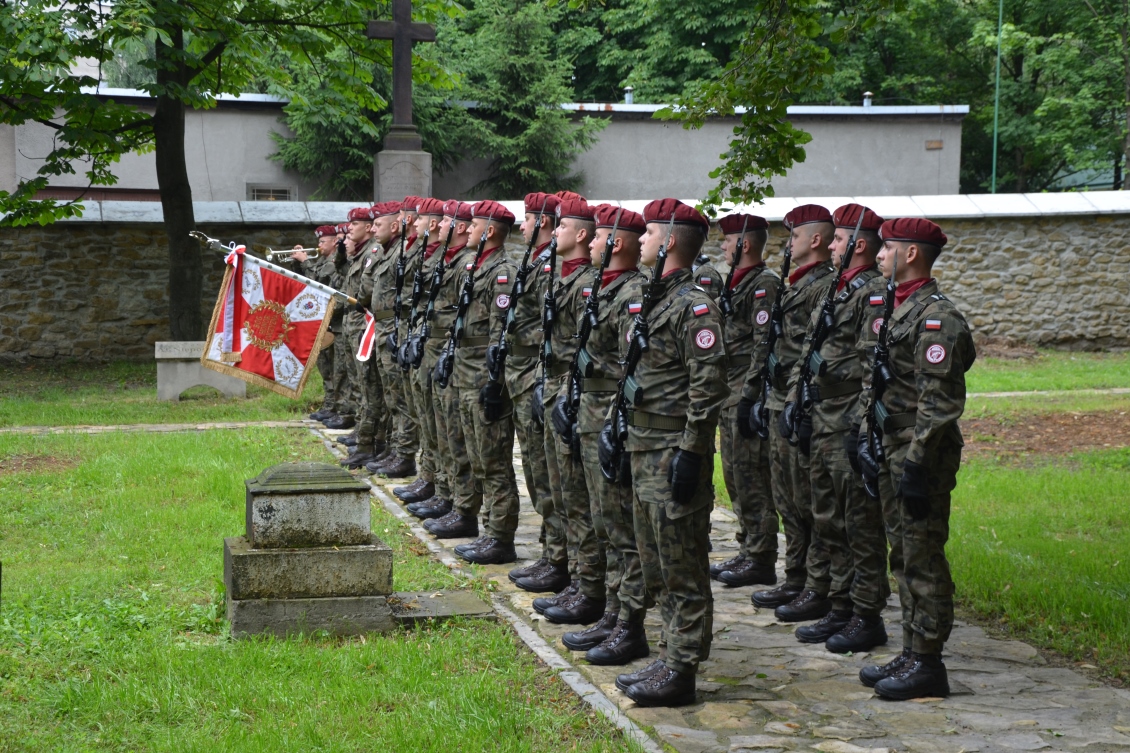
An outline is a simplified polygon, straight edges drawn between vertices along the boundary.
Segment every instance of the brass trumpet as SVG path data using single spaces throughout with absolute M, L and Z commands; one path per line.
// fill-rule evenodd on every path
M 268 260 L 281 256 L 289 256 L 300 251 L 308 254 L 315 255 L 318 253 L 318 248 L 307 248 L 280 250 L 274 250 L 264 246 L 253 245 L 252 249 L 259 253 L 263 253 Z

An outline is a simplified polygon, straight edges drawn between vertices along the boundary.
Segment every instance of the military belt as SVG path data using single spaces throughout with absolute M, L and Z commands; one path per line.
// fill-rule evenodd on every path
M 647 428 L 671 431 L 683 431 L 686 426 L 686 417 L 669 416 L 628 409 L 628 422 L 630 426 L 640 428 Z
M 491 340 L 488 336 L 481 336 L 477 337 L 465 337 L 461 338 L 457 347 L 461 348 L 466 347 L 484 347 L 490 344 Z
M 608 378 L 584 378 L 582 381 L 582 393 L 607 392 L 613 392 L 617 391 L 619 384 L 617 380 Z
M 519 358 L 535 358 L 540 356 L 541 351 L 541 347 L 513 345 L 507 344 L 507 351 L 509 355 Z
M 550 376 L 555 378 L 567 375 L 571 369 L 571 363 L 555 363 L 550 370 Z
M 826 385 L 817 385 L 813 387 L 815 392 L 814 401 L 819 402 L 825 400 L 852 394 L 856 394 L 862 391 L 862 384 L 858 382 L 845 381 Z
M 917 410 L 894 414 L 890 414 L 886 419 L 882 428 L 886 431 L 912 427 L 916 425 L 917 412 Z
M 395 317 L 395 309 L 389 309 L 387 310 L 383 310 L 371 312 L 374 321 L 382 321 Z

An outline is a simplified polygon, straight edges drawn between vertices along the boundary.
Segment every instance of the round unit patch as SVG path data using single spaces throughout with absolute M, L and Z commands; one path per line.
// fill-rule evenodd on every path
M 937 364 L 941 362 L 945 359 L 947 354 L 945 348 L 939 344 L 933 344 L 927 350 L 925 356 L 927 361 L 932 364 Z
M 884 317 L 878 317 L 872 321 L 872 329 L 875 334 L 878 334 L 884 322 Z
M 770 315 L 768 311 L 763 309 L 758 311 L 755 319 L 756 323 L 760 326 L 765 324 L 769 321 Z
M 713 347 L 716 341 L 715 333 L 707 329 L 703 329 L 698 332 L 695 337 L 696 346 L 702 349 L 709 349 Z
M 506 294 L 499 294 L 496 299 L 496 304 L 498 308 L 503 309 L 507 309 L 510 304 L 510 296 Z

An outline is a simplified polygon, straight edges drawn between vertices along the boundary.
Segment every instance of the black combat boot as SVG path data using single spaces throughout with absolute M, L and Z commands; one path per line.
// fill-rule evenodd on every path
M 515 582 L 519 579 L 530 575 L 548 565 L 548 561 L 544 556 L 538 560 L 528 565 L 515 568 L 509 571 L 508 576 L 511 582 Z
M 339 430 L 352 429 L 356 424 L 356 419 L 352 416 L 339 416 L 325 420 L 323 424 L 326 428 L 334 430 Z
M 563 589 L 551 597 L 540 597 L 533 600 L 532 605 L 535 611 L 540 614 L 544 614 L 547 609 L 556 605 L 567 601 L 577 594 L 579 589 L 579 581 L 573 580 Z
M 369 468 L 370 471 L 389 478 L 405 478 L 410 477 L 416 474 L 416 465 L 414 457 L 403 456 L 393 453 L 387 461 L 377 464 L 375 468 Z
M 665 667 L 646 680 L 632 685 L 627 689 L 626 694 L 641 707 L 673 707 L 686 705 L 696 702 L 696 679 L 694 674 L 677 672 Z
M 848 611 L 831 610 L 815 624 L 799 626 L 795 632 L 796 639 L 803 643 L 822 643 L 838 633 L 849 624 L 853 614 Z
M 745 555 L 739 554 L 729 559 L 721 562 L 711 564 L 709 567 L 709 573 L 711 578 L 716 579 L 724 571 L 733 569 L 748 559 Z
M 630 686 L 648 679 L 659 671 L 665 668 L 664 659 L 658 659 L 637 672 L 618 675 L 615 681 L 616 687 L 625 692 Z
M 408 511 L 416 517 L 425 520 L 442 517 L 452 511 L 452 505 L 451 501 L 444 498 L 434 497 L 429 500 L 419 503 Z
M 363 446 L 359 444 L 353 449 L 353 453 L 338 463 L 351 470 L 362 468 L 368 462 L 372 460 L 373 456 L 371 446 Z
M 329 407 L 323 407 L 323 408 L 309 415 L 309 419 L 320 422 L 333 416 L 336 415 Z
M 820 619 L 830 611 L 832 602 L 812 589 L 806 589 L 792 601 L 787 604 L 777 607 L 774 613 L 777 619 L 782 622 L 799 622 Z
M 884 665 L 873 665 L 865 667 L 860 671 L 859 676 L 861 683 L 867 687 L 874 687 L 877 682 L 897 674 L 902 668 L 910 656 L 911 652 L 909 648 L 904 647 L 901 653 L 891 661 Z
M 471 542 L 455 546 L 453 550 L 456 554 L 461 556 L 466 552 L 476 549 L 485 544 L 490 537 L 485 535 L 483 535 Z
M 583 631 L 567 632 L 562 636 L 562 643 L 572 651 L 586 651 L 599 645 L 612 634 L 617 622 L 617 612 L 609 612 L 593 625 Z
M 802 593 L 803 588 L 792 586 L 786 583 L 773 589 L 764 591 L 755 591 L 751 596 L 751 601 L 755 606 L 763 608 L 774 608 L 789 603 Z
M 587 651 L 585 658 L 590 663 L 595 665 L 618 666 L 627 664 L 634 660 L 648 656 L 650 652 L 642 617 L 631 621 L 619 620 L 610 636 L 599 645 Z
M 357 430 L 340 437 L 335 442 L 346 447 L 354 447 L 358 442 Z
M 603 616 L 605 609 L 605 600 L 592 598 L 578 592 L 578 594 L 565 603 L 550 607 L 542 614 L 550 622 L 558 624 L 587 625 L 599 620 Z
M 773 585 L 777 582 L 777 578 L 774 565 L 757 563 L 748 557 L 734 567 L 723 571 L 716 578 L 727 586 L 740 587 L 758 584 Z
M 392 449 L 383 443 L 378 443 L 378 448 L 374 453 L 374 457 L 373 461 L 374 465 L 382 464 L 388 460 L 392 455 Z
M 570 585 L 570 577 L 567 561 L 557 564 L 547 563 L 545 567 L 531 574 L 515 581 L 515 585 L 523 590 L 536 593 L 557 592 Z
M 455 538 L 466 538 L 475 537 L 479 534 L 477 519 L 473 516 L 466 516 L 453 509 L 442 517 L 425 521 L 424 527 L 438 539 Z
M 460 553 L 461 557 L 469 562 L 482 565 L 505 564 L 515 562 L 517 558 L 513 542 L 504 542 L 494 538 L 487 538 L 479 547 Z
M 925 697 L 947 697 L 950 691 L 946 669 L 940 654 L 920 654 L 912 651 L 903 666 L 896 674 L 880 680 L 874 686 L 875 692 L 881 697 L 894 700 L 906 700 Z
M 435 493 L 434 483 L 418 477 L 415 481 L 408 485 L 393 488 L 393 493 L 398 499 L 405 503 L 409 503 L 420 502 L 431 498 Z
M 837 633 L 829 638 L 825 644 L 828 651 L 839 654 L 864 652 L 887 643 L 888 638 L 884 622 L 881 616 L 863 617 L 853 614 L 851 619 L 847 625 Z

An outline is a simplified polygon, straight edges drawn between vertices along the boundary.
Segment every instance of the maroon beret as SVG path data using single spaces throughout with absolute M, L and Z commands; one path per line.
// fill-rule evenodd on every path
M 367 207 L 358 207 L 350 210 L 347 216 L 348 221 L 371 221 L 374 217 L 371 207 L 365 206 Z
M 597 228 L 609 228 L 616 227 L 620 230 L 638 234 L 646 232 L 646 223 L 640 214 L 611 204 L 602 204 L 594 207 L 594 216 Z
M 833 219 L 831 213 L 823 206 L 812 204 L 798 206 L 785 215 L 783 221 L 786 227 L 791 229 L 804 224 L 827 222 L 832 223 Z
M 421 198 L 418 203 L 417 214 L 441 216 L 444 214 L 444 202 L 434 198 Z
M 336 226 L 337 233 L 342 234 L 347 233 L 349 229 L 348 223 L 343 223 Z
M 412 212 L 417 212 L 420 204 L 423 200 L 422 197 L 411 195 L 405 197 L 401 203 L 403 209 Z
M 337 234 L 337 227 L 330 225 L 322 225 L 324 226 L 319 226 L 315 229 L 314 233 L 317 238 L 321 238 L 327 236 Z
M 476 203 L 474 206 L 473 215 L 476 218 L 488 218 L 494 221 L 502 222 L 512 224 L 515 222 L 515 217 L 505 206 L 498 202 L 493 200 L 485 200 Z
M 699 211 L 673 198 L 652 201 L 644 207 L 643 216 L 647 223 L 659 222 L 666 223 L 671 221 L 674 215 L 674 223 L 697 226 L 705 233 L 709 231 L 709 222 Z
M 400 212 L 402 207 L 401 202 L 393 201 L 381 202 L 373 205 L 372 212 L 374 218 L 396 214 Z
M 449 200 L 443 204 L 443 215 L 448 216 L 461 221 L 471 221 L 473 218 L 473 209 L 471 204 L 454 200 Z
M 571 218 L 592 222 L 594 218 L 594 209 L 582 198 L 567 198 L 562 200 L 556 210 L 556 215 L 558 219 Z
M 524 202 L 525 212 L 535 214 L 543 211 L 550 215 L 554 214 L 557 207 L 561 202 L 561 198 L 554 195 L 540 192 L 526 194 Z
M 879 231 L 880 238 L 885 241 L 910 242 L 919 242 L 934 245 L 940 248 L 947 244 L 948 238 L 937 224 L 924 218 L 897 218 L 883 223 Z
M 768 229 L 769 225 L 767 220 L 759 216 L 742 213 L 740 214 L 732 214 L 718 220 L 718 224 L 721 231 L 724 235 L 738 234 L 741 233 L 744 225 L 746 232 Z
M 866 231 L 878 231 L 884 220 L 871 209 L 855 203 L 851 203 L 839 207 L 833 214 L 833 223 L 838 228 L 845 228 L 854 230 L 860 218 L 860 213 L 863 212 L 863 220 L 860 229 Z
M 555 193 L 554 195 L 563 201 L 570 200 L 586 201 L 585 197 L 577 193 L 563 190 Z

